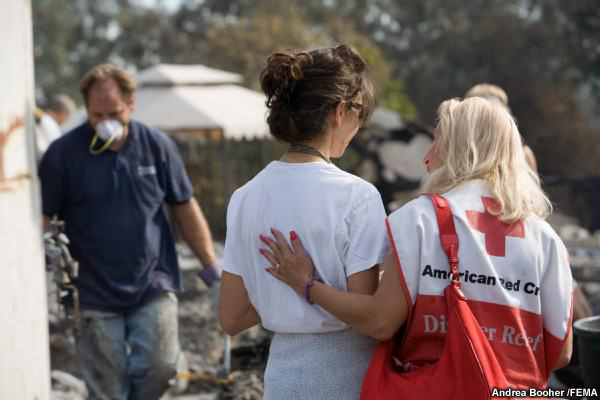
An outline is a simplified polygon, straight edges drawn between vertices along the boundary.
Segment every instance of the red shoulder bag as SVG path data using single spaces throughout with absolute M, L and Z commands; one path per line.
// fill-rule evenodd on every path
M 361 391 L 361 400 L 414 399 L 451 399 L 470 400 L 491 399 L 492 388 L 507 388 L 508 384 L 492 349 L 477 320 L 473 314 L 460 287 L 460 278 L 458 266 L 458 241 L 450 206 L 444 197 L 433 195 L 431 198 L 435 209 L 439 227 L 441 244 L 448 258 L 452 277 L 451 282 L 444 291 L 447 304 L 447 334 L 442 354 L 436 362 L 407 372 L 399 372 L 392 367 L 392 354 L 395 348 L 394 339 L 379 344 L 368 369 Z

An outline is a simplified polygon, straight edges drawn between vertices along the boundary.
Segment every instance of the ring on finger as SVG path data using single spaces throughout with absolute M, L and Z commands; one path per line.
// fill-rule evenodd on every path
M 278 272 L 280 265 L 278 262 L 273 268 L 275 272 Z

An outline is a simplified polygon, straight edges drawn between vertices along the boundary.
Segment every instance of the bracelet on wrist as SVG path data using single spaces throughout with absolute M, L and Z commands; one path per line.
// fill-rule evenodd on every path
M 310 299 L 309 293 L 309 290 L 313 285 L 315 281 L 321 282 L 322 283 L 323 281 L 315 276 L 311 274 L 309 274 L 308 279 L 305 285 L 304 290 L 304 295 L 307 302 L 311 305 L 315 303 Z

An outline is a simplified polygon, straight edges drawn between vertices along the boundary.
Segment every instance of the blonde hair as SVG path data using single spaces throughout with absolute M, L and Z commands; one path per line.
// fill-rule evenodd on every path
M 482 179 L 487 182 L 492 193 L 500 206 L 498 210 L 490 210 L 493 214 L 498 215 L 503 222 L 511 223 L 527 217 L 532 213 L 544 219 L 552 210 L 552 205 L 540 186 L 539 178 L 526 162 L 520 134 L 512 116 L 502 107 L 479 97 L 474 97 L 462 100 L 452 99 L 444 101 L 438 108 L 439 126 L 439 134 L 436 147 L 436 156 L 441 160 L 443 165 L 432 173 L 423 183 L 423 192 L 439 194 L 446 192 L 464 182 L 475 179 Z
M 482 97 L 489 100 L 495 100 L 499 102 L 506 107 L 508 107 L 508 97 L 505 91 L 500 87 L 496 85 L 486 83 L 482 83 L 474 86 L 465 94 L 465 98 L 474 97 Z

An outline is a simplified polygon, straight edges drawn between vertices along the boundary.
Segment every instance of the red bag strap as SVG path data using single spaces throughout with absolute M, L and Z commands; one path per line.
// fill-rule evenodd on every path
M 452 276 L 452 282 L 455 287 L 460 288 L 460 276 L 458 266 L 459 263 L 458 254 L 459 243 L 450 206 L 447 200 L 442 195 L 430 195 L 435 210 L 438 223 L 441 245 L 448 258 L 450 269 Z

